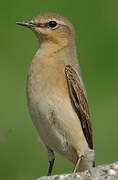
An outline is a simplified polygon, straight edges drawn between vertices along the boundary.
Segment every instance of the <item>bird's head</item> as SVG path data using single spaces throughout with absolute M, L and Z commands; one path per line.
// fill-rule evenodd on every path
M 62 42 L 69 43 L 69 40 L 73 40 L 75 35 L 73 25 L 64 17 L 54 13 L 43 13 L 33 18 L 31 21 L 27 22 L 17 22 L 17 24 L 31 28 L 38 38 L 40 40 L 44 40 L 51 41 L 55 43 Z

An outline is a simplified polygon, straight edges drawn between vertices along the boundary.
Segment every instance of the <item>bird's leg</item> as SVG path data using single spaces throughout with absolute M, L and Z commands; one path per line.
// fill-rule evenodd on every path
M 47 146 L 48 155 L 49 163 L 48 176 L 50 176 L 52 171 L 55 159 L 54 153 L 53 150 L 52 150 L 48 147 Z
M 76 173 L 77 172 L 81 161 L 84 157 L 83 155 L 79 157 L 75 166 L 73 173 Z
M 52 171 L 55 159 L 52 160 L 48 162 L 51 164 L 49 165 L 48 176 L 50 176 Z

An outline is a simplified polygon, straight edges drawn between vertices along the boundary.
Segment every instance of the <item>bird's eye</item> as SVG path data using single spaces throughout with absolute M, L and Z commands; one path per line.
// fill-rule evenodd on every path
M 50 21 L 48 24 L 48 26 L 52 28 L 56 27 L 57 23 L 56 21 Z

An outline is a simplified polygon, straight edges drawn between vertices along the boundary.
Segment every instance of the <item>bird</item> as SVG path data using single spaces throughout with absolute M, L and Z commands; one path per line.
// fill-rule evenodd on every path
M 25 26 L 32 30 L 36 36 L 38 40 L 39 44 L 39 48 L 33 58 L 28 72 L 27 79 L 26 91 L 27 97 L 27 102 L 30 115 L 34 125 L 47 151 L 49 164 L 48 175 L 51 175 L 53 167 L 55 160 L 55 152 L 61 155 L 70 161 L 74 164 L 74 173 L 81 171 L 89 170 L 95 166 L 95 152 L 93 146 L 93 140 L 91 123 L 87 97 L 85 88 L 80 71 L 80 67 L 77 56 L 76 37 L 74 27 L 70 21 L 65 17 L 61 15 L 54 13 L 41 13 L 30 21 L 16 22 L 18 25 Z

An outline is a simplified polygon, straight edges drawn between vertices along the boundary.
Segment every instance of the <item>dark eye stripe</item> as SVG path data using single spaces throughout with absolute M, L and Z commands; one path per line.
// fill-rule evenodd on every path
M 36 24 L 37 27 L 41 27 L 44 28 L 48 27 L 52 28 L 56 27 L 57 23 L 56 21 L 50 21 L 47 23 L 40 23 Z
M 43 27 L 41 28 L 46 27 L 46 22 L 45 24 L 43 23 L 39 23 L 38 22 L 37 27 Z

